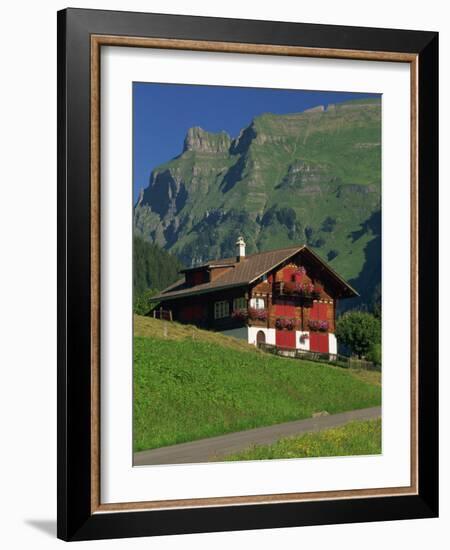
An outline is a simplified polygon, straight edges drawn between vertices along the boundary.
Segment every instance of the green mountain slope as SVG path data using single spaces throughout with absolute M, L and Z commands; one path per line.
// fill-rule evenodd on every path
M 153 170 L 148 187 L 142 191 L 135 209 L 135 232 L 146 240 L 153 242 L 175 254 L 186 265 L 194 265 L 208 259 L 234 255 L 234 244 L 239 233 L 245 237 L 248 253 L 305 243 L 309 244 L 345 278 L 351 281 L 361 293 L 363 302 L 369 303 L 373 292 L 380 279 L 381 239 L 379 217 L 381 201 L 381 104 L 379 100 L 366 100 L 330 105 L 327 110 L 319 109 L 286 115 L 261 114 L 233 140 L 226 133 L 212 134 L 198 128 L 191 128 L 186 137 L 182 154 Z

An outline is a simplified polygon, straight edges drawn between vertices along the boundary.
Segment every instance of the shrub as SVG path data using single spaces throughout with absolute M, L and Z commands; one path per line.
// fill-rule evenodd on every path
M 382 358 L 381 349 L 381 344 L 379 343 L 375 343 L 369 351 L 367 355 L 367 359 L 377 365 L 381 365 Z
M 320 248 L 324 246 L 326 243 L 326 241 L 321 237 L 318 238 L 310 243 L 312 247 L 316 248 Z
M 153 307 L 155 307 L 157 304 L 153 298 L 159 292 L 154 289 L 148 289 L 134 296 L 133 305 L 133 310 L 135 314 L 142 315 L 147 315 Z
M 328 217 L 323 221 L 321 230 L 327 232 L 332 232 L 334 229 L 336 225 L 336 219 L 329 217 Z
M 380 320 L 370 313 L 359 311 L 350 311 L 341 316 L 337 321 L 336 332 L 336 336 L 338 340 L 347 347 L 356 355 L 360 358 L 365 357 L 375 345 L 381 345 L 381 324 Z

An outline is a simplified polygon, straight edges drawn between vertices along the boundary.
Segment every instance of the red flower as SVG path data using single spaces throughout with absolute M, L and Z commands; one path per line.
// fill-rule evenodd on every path
M 263 321 L 267 320 L 267 310 L 265 309 L 249 308 L 248 313 L 250 319 L 255 320 L 259 320 Z
M 234 310 L 232 313 L 232 318 L 237 320 L 241 320 L 242 321 L 247 320 L 248 316 L 248 314 L 247 310 L 243 309 L 238 309 L 240 310 Z
M 325 332 L 329 329 L 329 324 L 327 320 L 309 320 L 308 323 L 310 330 L 315 331 L 320 331 Z
M 275 324 L 276 328 L 281 330 L 284 329 L 289 330 L 293 330 L 295 329 L 296 321 L 297 320 L 293 319 L 277 318 Z

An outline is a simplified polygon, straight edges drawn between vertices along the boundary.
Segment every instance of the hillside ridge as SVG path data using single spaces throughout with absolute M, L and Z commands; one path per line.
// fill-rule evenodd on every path
M 381 205 L 381 102 L 377 100 L 355 100 L 303 112 L 280 115 L 265 113 L 257 116 L 233 139 L 225 132 L 212 133 L 196 126 L 188 130 L 181 155 L 155 168 L 151 173 L 148 187 L 141 193 L 134 212 L 135 233 L 175 254 L 185 266 L 194 266 L 213 258 L 234 256 L 234 242 L 241 233 L 246 240 L 248 253 L 288 247 L 297 242 L 305 242 L 361 293 L 363 303 L 369 303 L 381 276 L 381 225 L 378 221 Z

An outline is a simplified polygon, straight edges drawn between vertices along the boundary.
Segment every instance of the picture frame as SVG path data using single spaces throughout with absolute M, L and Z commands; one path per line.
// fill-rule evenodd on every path
M 252 529 L 435 517 L 438 513 L 438 293 L 437 287 L 438 237 L 438 34 L 433 32 L 369 28 L 76 9 L 58 11 L 58 537 L 64 540 L 81 540 Z M 105 46 L 276 56 L 359 60 L 408 64 L 410 68 L 411 190 L 410 196 L 411 222 L 410 250 L 411 254 L 411 484 L 407 487 L 372 488 L 304 493 L 222 496 L 216 498 L 123 502 L 114 505 L 101 503 L 100 364 L 101 261 L 100 238 L 101 201 L 100 98 L 100 51 Z

